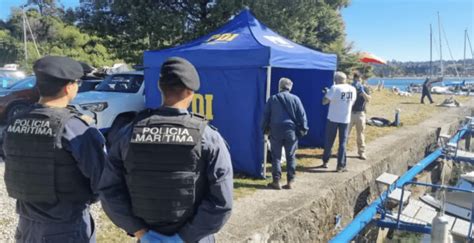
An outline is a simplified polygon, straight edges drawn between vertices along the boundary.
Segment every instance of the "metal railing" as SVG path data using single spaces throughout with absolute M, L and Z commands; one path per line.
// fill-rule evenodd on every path
M 414 185 L 435 188 L 440 190 L 453 191 L 458 191 L 467 193 L 471 193 L 472 197 L 471 203 L 472 201 L 471 212 L 471 216 L 469 228 L 467 235 L 470 243 L 473 240 L 472 229 L 474 221 L 474 190 L 471 190 L 460 188 L 444 185 L 439 185 L 419 182 L 409 181 L 410 182 L 405 182 L 401 187 L 402 192 L 401 193 L 401 197 L 399 205 L 399 209 L 398 212 L 396 225 L 398 230 L 400 227 L 400 217 L 402 213 L 403 207 L 403 199 L 405 190 L 405 186 L 410 185 Z M 441 207 L 440 210 L 442 210 Z
M 403 175 L 393 184 L 389 188 L 389 190 L 385 191 L 374 201 L 361 212 L 340 232 L 330 240 L 331 243 L 350 242 L 354 237 L 358 235 L 360 231 L 366 227 L 372 220 L 381 204 L 385 201 L 388 196 L 389 192 L 396 187 L 401 187 L 406 183 L 411 181 L 416 175 L 422 171 L 431 164 L 438 158 L 443 155 L 442 152 L 442 148 L 438 148 L 432 153 L 420 161 Z M 470 126 L 470 122 L 461 127 L 450 140 L 449 142 L 457 143 L 468 131 L 471 132 Z

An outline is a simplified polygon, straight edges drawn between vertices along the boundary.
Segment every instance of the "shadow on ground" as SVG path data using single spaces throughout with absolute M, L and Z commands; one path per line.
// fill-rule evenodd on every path
M 418 105 L 421 103 L 417 102 L 400 102 L 400 104 L 413 105 Z

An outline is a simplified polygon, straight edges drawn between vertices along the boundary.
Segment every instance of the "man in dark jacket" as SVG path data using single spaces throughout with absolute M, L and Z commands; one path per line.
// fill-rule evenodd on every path
M 199 89 L 200 83 L 198 73 L 192 64 L 183 58 L 173 57 L 166 60 L 162 65 L 159 84 L 163 97 L 163 105 L 158 109 L 144 111 L 131 123 L 118 132 L 110 152 L 110 164 L 105 168 L 100 187 L 102 204 L 106 213 L 116 225 L 138 238 L 142 242 L 214 242 L 214 235 L 226 222 L 230 216 L 232 207 L 233 175 L 230 155 L 224 139 L 203 117 L 188 112 L 195 91 Z
M 432 84 L 437 82 L 441 82 L 443 79 L 443 77 L 440 77 L 436 79 L 426 78 L 422 86 L 422 90 L 421 103 L 424 104 L 424 98 L 427 96 L 431 104 L 435 102 L 432 100 L 431 93 Z
M 294 183 L 296 164 L 295 154 L 298 143 L 298 137 L 306 134 L 308 130 L 306 115 L 304 108 L 300 100 L 297 96 L 290 93 L 293 85 L 292 81 L 287 78 L 281 78 L 279 82 L 279 93 L 271 96 L 265 106 L 262 125 L 264 131 L 270 131 L 270 138 L 272 161 L 272 173 L 273 181 L 267 185 L 276 190 L 281 189 L 280 181 L 281 177 L 281 158 L 282 146 L 285 150 L 287 163 L 287 184 L 283 187 L 286 189 L 291 189 Z
M 15 236 L 16 242 L 40 243 L 47 242 L 57 243 L 68 242 L 95 242 L 95 234 L 93 222 L 89 212 L 89 205 L 97 200 L 97 190 L 102 171 L 107 159 L 104 149 L 105 140 L 98 130 L 89 126 L 86 120 L 73 110 L 66 108 L 68 104 L 76 95 L 79 87 L 78 80 L 83 74 L 82 66 L 77 62 L 67 57 L 47 56 L 36 61 L 33 68 L 36 78 L 41 100 L 28 111 L 18 115 L 7 125 L 4 134 L 3 148 L 5 156 L 5 182 L 9 196 L 17 199 L 16 210 L 20 217 Z

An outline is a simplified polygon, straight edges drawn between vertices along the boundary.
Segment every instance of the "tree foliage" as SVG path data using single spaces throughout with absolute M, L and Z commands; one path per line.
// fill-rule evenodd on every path
M 474 76 L 474 59 L 468 59 L 464 60 L 448 60 L 443 62 L 443 75 L 441 72 L 441 67 L 439 61 L 433 61 L 431 65 L 429 61 L 411 62 L 413 61 L 405 62 L 401 62 L 393 60 L 388 62 L 387 65 L 379 65 L 375 66 L 374 74 L 379 77 L 400 77 L 404 76 L 415 77 L 427 77 L 432 73 L 433 76 L 449 76 L 453 77 L 462 76 L 468 77 L 470 76 Z
M 25 13 L 32 31 L 35 37 L 40 55 L 63 55 L 71 57 L 77 60 L 87 62 L 94 66 L 98 66 L 111 65 L 116 59 L 102 43 L 98 37 L 81 32 L 78 27 L 66 23 L 56 15 L 41 15 L 39 11 L 35 8 L 29 8 Z M 25 54 L 23 20 L 23 14 L 21 8 L 13 10 L 11 18 L 0 29 L 0 64 L 13 63 L 19 63 L 23 65 L 25 70 L 31 70 L 32 64 L 39 57 L 34 46 L 32 37 L 28 31 L 26 46 L 28 57 L 25 63 Z
M 45 15 L 43 14 L 50 15 L 54 15 L 58 10 L 58 8 L 56 6 L 56 0 L 28 0 L 26 5 L 24 6 L 33 6 L 37 7 L 38 11 L 39 11 L 40 15 Z
M 358 69 L 370 73 L 370 69 L 358 63 L 356 54 L 352 54 L 352 45 L 346 43 L 344 25 L 340 11 L 349 4 L 349 0 L 182 0 L 81 0 L 81 5 L 74 10 L 61 8 L 56 0 L 28 0 L 25 10 L 32 29 L 36 37 L 42 55 L 49 54 L 67 55 L 97 65 L 111 64 L 113 60 L 120 59 L 132 64 L 141 63 L 144 50 L 167 48 L 181 44 L 213 31 L 245 8 L 249 8 L 257 18 L 270 28 L 282 35 L 296 42 L 317 50 L 337 54 L 340 70 L 348 72 Z M 10 37 L 0 40 L 0 52 L 7 53 L 0 62 L 15 60 L 21 60 L 24 53 L 22 45 L 23 31 L 22 12 L 17 8 L 9 20 L 0 24 L 0 33 Z M 30 54 L 34 53 L 34 48 L 29 37 L 28 48 Z
M 79 26 L 85 31 L 102 37 L 118 56 L 130 62 L 141 62 L 143 50 L 152 49 L 161 49 L 180 44 L 208 33 L 222 25 L 244 8 L 249 7 L 258 19 L 277 32 L 296 42 L 321 51 L 336 52 L 341 60 L 346 60 L 350 46 L 345 45 L 345 37 L 343 21 L 339 10 L 348 5 L 348 0 L 316 0 L 312 1 L 302 0 L 204 0 L 164 0 L 160 1 L 148 0 L 138 0 L 134 1 L 122 0 L 109 1 L 105 0 L 85 0 L 78 12 Z M 344 66 L 348 67 L 350 63 L 346 62 Z

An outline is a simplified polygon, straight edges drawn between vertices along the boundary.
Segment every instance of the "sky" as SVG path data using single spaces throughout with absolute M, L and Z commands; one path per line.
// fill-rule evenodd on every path
M 341 11 L 346 27 L 347 41 L 352 42 L 356 51 L 364 51 L 372 53 L 386 60 L 409 61 L 428 61 L 430 57 L 430 23 L 433 27 L 433 60 L 439 59 L 439 36 L 437 16 L 437 12 L 440 12 L 441 21 L 446 37 L 442 34 L 442 52 L 444 60 L 463 59 L 464 51 L 464 30 L 467 29 L 472 44 L 474 49 L 474 0 L 351 0 L 351 5 Z M 9 16 L 11 7 L 19 6 L 27 2 L 27 0 L 0 0 L 0 19 L 5 19 Z M 58 0 L 64 7 L 75 7 L 79 5 L 79 0 Z M 448 43 L 453 57 L 449 54 Z M 472 58 L 472 54 L 467 56 Z
M 355 50 L 369 52 L 387 60 L 410 61 L 428 61 L 430 57 L 430 23 L 433 27 L 433 60 L 439 60 L 439 37 L 437 13 L 439 11 L 442 26 L 446 35 L 446 39 L 442 30 L 442 50 L 443 60 L 453 60 L 448 49 L 447 40 L 454 59 L 463 59 L 464 53 L 464 32 L 467 27 L 469 37 L 474 49 L 474 0 L 352 0 L 350 6 L 342 11 L 343 18 L 346 26 L 347 41 L 353 42 Z M 472 58 L 472 55 L 466 56 Z
M 4 20 L 8 18 L 10 14 L 12 6 L 13 7 L 18 7 L 27 3 L 27 0 L 0 0 L 0 19 Z M 75 7 L 79 6 L 79 1 L 81 0 L 57 0 L 58 4 L 63 6 L 67 8 L 70 7 Z

